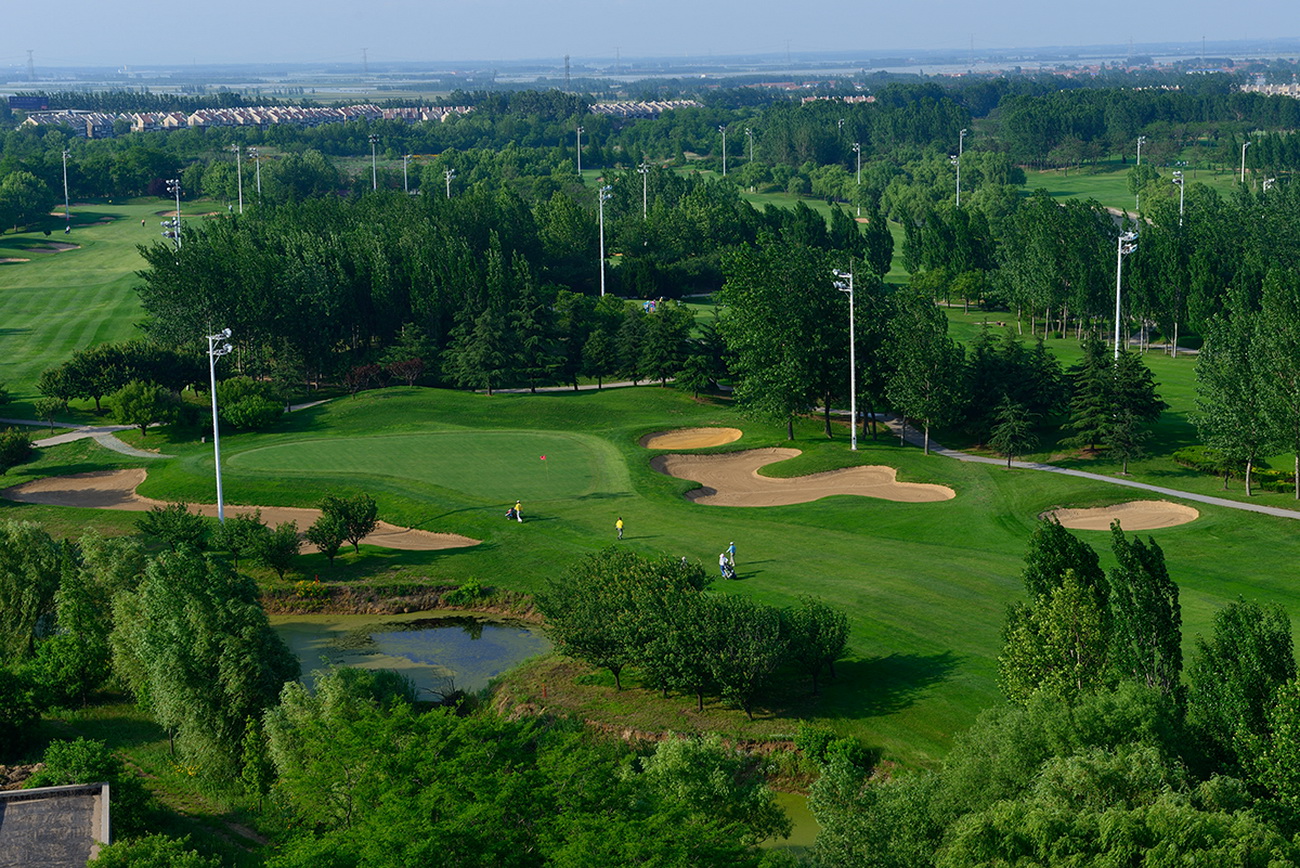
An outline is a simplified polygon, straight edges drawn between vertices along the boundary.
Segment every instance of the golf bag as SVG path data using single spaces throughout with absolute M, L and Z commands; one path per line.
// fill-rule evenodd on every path
M 732 580 L 736 579 L 736 573 L 733 566 L 728 562 L 724 562 L 720 564 L 721 571 L 723 579 Z
M 507 510 L 505 514 L 506 520 L 517 520 L 518 516 L 516 510 L 512 507 Z

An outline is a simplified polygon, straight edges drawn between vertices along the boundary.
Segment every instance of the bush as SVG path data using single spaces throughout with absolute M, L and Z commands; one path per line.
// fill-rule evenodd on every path
M 137 776 L 128 771 L 122 761 L 101 741 L 79 738 L 73 741 L 52 741 L 42 759 L 46 768 L 29 778 L 23 785 L 27 788 L 108 782 L 110 791 L 113 831 L 122 835 L 138 834 L 148 829 L 147 816 L 151 806 L 151 798 Z
M 246 430 L 261 430 L 273 424 L 284 413 L 284 404 L 280 399 L 273 384 L 246 377 L 235 377 L 217 384 L 218 412 L 222 421 L 234 428 Z
M 1221 452 L 1205 446 L 1193 446 L 1177 450 L 1173 456 L 1175 462 L 1180 465 L 1200 472 L 1222 476 L 1226 473 L 1230 479 L 1245 480 L 1245 466 L 1238 464 L 1227 464 Z M 1263 489 L 1281 493 L 1293 491 L 1295 479 L 1294 474 L 1288 471 L 1272 469 L 1262 462 L 1256 462 L 1252 468 L 1252 483 Z
M 6 473 L 8 469 L 22 463 L 27 460 L 31 452 L 31 442 L 29 437 L 26 433 L 13 428 L 10 428 L 0 432 L 0 475 Z
M 141 533 L 161 540 L 173 550 L 177 550 L 183 545 L 188 545 L 199 551 L 206 549 L 208 538 L 208 520 L 196 513 L 190 513 L 187 503 L 169 503 L 164 506 L 154 507 L 136 521 L 136 527 Z
M 219 868 L 221 862 L 215 857 L 205 857 L 189 847 L 189 838 L 174 839 L 162 834 L 155 834 L 128 841 L 120 841 L 101 849 L 99 855 L 87 865 L 96 868 Z
M 444 595 L 443 599 L 448 605 L 455 606 L 469 605 L 484 595 L 484 590 L 478 581 L 471 579 L 463 584 L 458 588 Z

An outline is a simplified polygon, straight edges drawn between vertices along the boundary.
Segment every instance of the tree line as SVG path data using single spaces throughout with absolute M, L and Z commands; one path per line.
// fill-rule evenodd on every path
M 665 693 L 673 689 L 695 694 L 701 712 L 706 694 L 715 694 L 743 709 L 749 717 L 780 671 L 787 668 L 809 678 L 815 694 L 823 669 L 834 675 L 834 663 L 846 650 L 849 630 L 846 615 L 819 601 L 805 597 L 796 608 L 780 609 L 737 596 L 707 593 L 706 573 L 701 566 L 669 558 L 654 560 L 612 547 L 575 564 L 563 577 L 552 580 L 537 602 L 547 621 L 548 634 L 563 652 L 596 667 L 609 669 L 619 690 L 624 669 L 636 668 L 644 684 Z

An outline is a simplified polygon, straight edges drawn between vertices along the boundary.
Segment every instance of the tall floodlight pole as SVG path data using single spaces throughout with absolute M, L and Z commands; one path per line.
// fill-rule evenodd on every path
M 584 129 L 581 125 L 576 128 L 577 139 L 576 143 L 577 161 L 577 170 L 579 177 L 581 182 L 582 164 L 581 160 L 582 152 L 581 140 Z
M 1243 143 L 1241 153 L 1241 161 L 1240 182 L 1244 184 L 1245 157 L 1246 153 L 1246 149 L 1250 146 L 1251 142 L 1247 141 Z
M 451 199 L 451 180 L 455 177 L 456 173 L 454 168 L 449 168 L 444 170 L 444 174 L 446 182 L 446 198 Z
M 404 192 L 409 195 L 408 167 L 411 154 L 403 154 L 403 176 Z
M 68 188 L 67 171 L 67 162 L 70 152 L 65 148 L 62 152 L 63 182 L 65 197 L 65 234 L 70 232 L 70 204 Z
M 377 145 L 379 138 L 377 134 L 370 134 L 368 137 L 372 150 L 372 190 L 377 190 Z
M 727 125 L 720 125 L 718 128 L 721 134 L 722 148 L 722 174 L 724 178 L 727 173 L 727 164 L 726 139 Z
M 643 221 L 647 219 L 648 215 L 648 176 L 650 169 L 649 165 L 643 160 L 637 170 L 643 177 Z
M 605 253 L 604 234 L 603 211 L 605 202 L 612 198 L 612 185 L 603 185 L 598 192 L 599 249 L 600 265 L 600 296 L 605 296 Z
M 1179 227 L 1183 226 L 1184 204 L 1184 179 L 1182 170 L 1177 170 L 1173 172 L 1172 182 L 1178 186 L 1179 190 Z
M 241 149 L 238 144 L 231 144 L 231 150 L 235 153 L 237 164 L 237 192 L 239 213 L 243 214 L 242 181 L 242 172 Z
M 217 358 L 232 351 L 233 347 L 228 341 L 232 333 L 227 327 L 217 335 L 207 335 L 210 364 L 210 389 L 212 409 L 212 424 L 214 443 L 215 473 L 218 516 L 220 522 L 224 523 L 224 511 L 220 459 L 218 412 L 215 372 L 215 363 Z
M 180 204 L 181 184 L 178 178 L 166 180 L 167 192 L 175 195 L 175 210 L 173 218 L 162 223 L 166 230 L 162 233 L 164 237 L 172 238 L 177 253 L 181 248 L 182 242 L 181 227 L 182 229 Z
M 853 274 L 849 272 L 842 272 L 836 269 L 831 272 L 836 279 L 833 284 L 840 291 L 847 293 L 849 302 L 850 358 L 851 420 L 851 451 L 857 451 L 856 375 L 854 311 L 854 297 Z
M 1137 249 L 1137 233 L 1130 231 L 1121 234 L 1117 240 L 1117 268 L 1115 314 L 1115 333 L 1114 358 L 1118 359 L 1120 351 L 1121 297 L 1121 281 L 1123 257 L 1132 253 Z
M 1139 136 L 1137 139 L 1137 152 L 1136 165 L 1140 167 L 1141 161 L 1141 152 L 1142 146 L 1146 141 L 1146 136 Z M 1135 210 L 1140 211 L 1140 188 L 1136 194 L 1135 192 Z
M 260 204 L 262 195 L 262 189 L 260 171 L 260 156 L 259 149 L 255 147 L 249 147 L 249 153 L 254 162 L 255 168 L 256 190 L 259 204 Z
M 753 149 L 754 149 L 753 132 L 752 128 L 746 127 L 744 132 L 748 140 L 748 144 L 749 162 L 752 162 L 754 158 Z
M 856 141 L 853 145 L 853 151 L 855 152 L 856 162 L 855 179 L 856 185 L 860 189 L 861 182 L 861 143 Z M 857 216 L 861 216 L 861 209 L 860 198 L 855 192 L 855 198 L 859 199 L 857 206 Z M 859 189 L 856 193 L 861 193 Z
M 960 209 L 961 199 L 961 181 L 960 174 L 962 157 L 964 150 L 964 138 L 968 131 L 967 129 L 961 129 L 959 135 L 959 149 L 956 162 L 956 206 Z

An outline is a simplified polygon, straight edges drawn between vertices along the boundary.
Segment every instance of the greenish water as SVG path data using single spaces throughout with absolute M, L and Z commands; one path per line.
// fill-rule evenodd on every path
M 310 615 L 272 616 L 271 623 L 299 659 L 305 674 L 332 665 L 395 670 L 410 678 L 424 698 L 453 688 L 472 692 L 485 688 L 491 679 L 524 660 L 551 650 L 550 643 L 538 628 L 517 622 L 498 622 L 467 615 L 448 615 L 442 612 L 422 612 L 388 616 L 366 615 Z
M 761 846 L 767 849 L 785 849 L 797 853 L 804 853 L 810 850 L 818 833 L 818 826 L 808 806 L 808 797 L 802 794 L 778 792 L 775 795 L 777 804 L 783 809 L 793 826 L 791 836 L 786 839 L 775 838 L 763 842 Z

